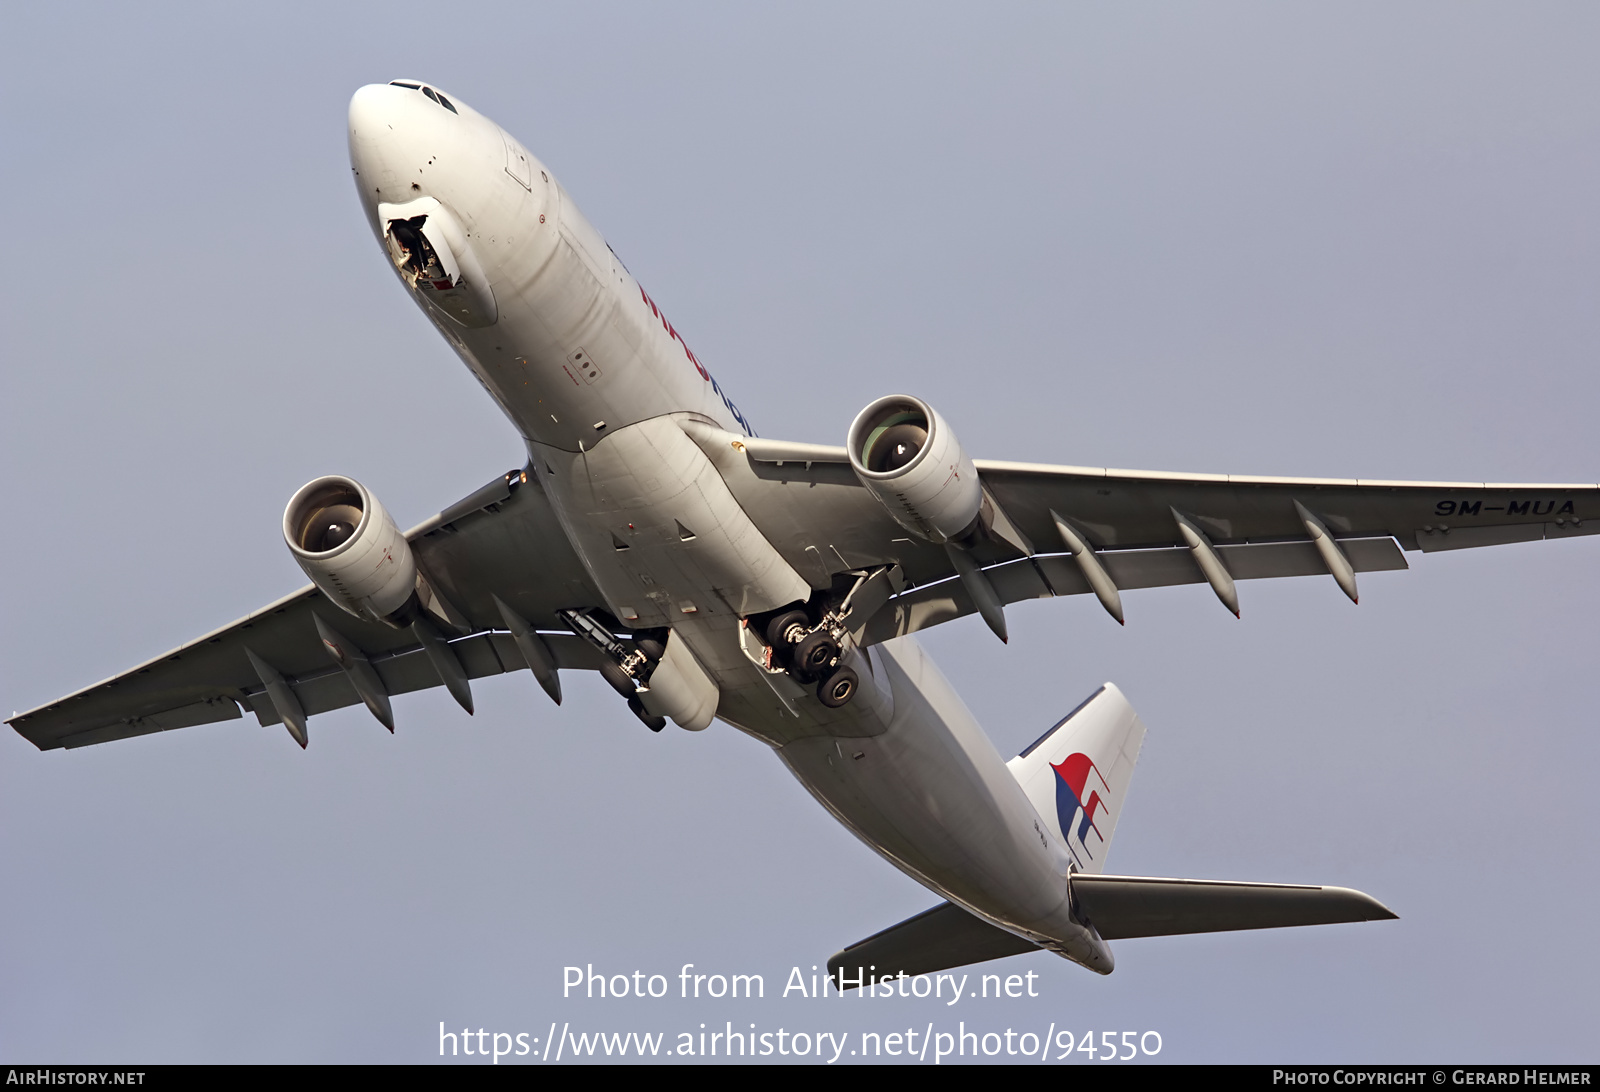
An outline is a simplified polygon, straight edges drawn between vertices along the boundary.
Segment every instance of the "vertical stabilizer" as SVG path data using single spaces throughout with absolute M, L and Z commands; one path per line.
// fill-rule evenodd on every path
M 1146 729 L 1120 690 L 1109 682 L 1007 765 L 1046 825 L 1066 846 L 1079 873 L 1103 873 L 1108 852 Z

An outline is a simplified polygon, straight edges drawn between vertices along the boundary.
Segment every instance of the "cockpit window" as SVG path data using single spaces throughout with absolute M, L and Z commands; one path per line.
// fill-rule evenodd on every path
M 414 90 L 421 90 L 423 94 L 454 114 L 460 114 L 452 102 L 445 96 L 426 86 L 405 81 L 390 81 L 390 86 L 397 86 Z
M 454 113 L 458 113 L 455 108 L 446 97 L 441 94 L 437 93 L 429 87 L 423 86 L 421 89 L 424 95 Z

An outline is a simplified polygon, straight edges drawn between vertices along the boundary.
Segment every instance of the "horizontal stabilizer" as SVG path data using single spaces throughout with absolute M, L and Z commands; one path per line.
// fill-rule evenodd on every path
M 1081 913 L 1105 940 L 1394 919 L 1398 916 L 1366 893 L 1341 887 L 1075 874 L 1070 882 Z M 860 968 L 866 969 L 867 979 L 924 974 L 1037 950 L 1037 946 L 946 902 L 837 952 L 828 962 L 829 974 L 837 986 L 842 971 L 849 988 L 854 988 Z
M 1158 936 L 1392 919 L 1398 916 L 1366 893 L 1340 887 L 1136 877 L 1073 875 L 1071 888 L 1084 916 L 1106 940 Z
M 945 902 L 836 953 L 828 962 L 829 973 L 838 988 L 854 988 L 860 967 L 870 976 L 891 977 L 902 972 L 912 976 L 1037 950 L 1037 945 L 984 921 L 950 902 Z M 839 986 L 841 969 L 850 986 Z

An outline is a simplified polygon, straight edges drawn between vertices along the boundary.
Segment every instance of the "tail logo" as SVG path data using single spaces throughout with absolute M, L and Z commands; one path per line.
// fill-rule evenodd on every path
M 1058 819 L 1063 837 L 1072 845 L 1081 847 L 1091 859 L 1095 856 L 1084 839 L 1091 830 L 1097 838 L 1098 846 L 1103 847 L 1105 840 L 1095 822 L 1096 813 L 1106 806 L 1099 790 L 1095 789 L 1090 782 L 1091 773 L 1101 790 L 1109 794 L 1109 786 L 1092 760 L 1084 753 L 1073 753 L 1058 764 L 1052 763 L 1051 767 L 1057 775 L 1056 788 L 1056 800 Z M 1081 811 L 1082 818 L 1074 832 L 1073 825 Z

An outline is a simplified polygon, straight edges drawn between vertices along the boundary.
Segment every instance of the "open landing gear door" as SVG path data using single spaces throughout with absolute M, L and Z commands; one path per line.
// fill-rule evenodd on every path
M 402 205 L 380 204 L 379 211 L 386 247 L 401 277 L 418 296 L 463 326 L 478 328 L 494 325 L 498 318 L 498 310 L 489 282 L 466 236 L 447 209 L 435 198 L 420 198 Z

